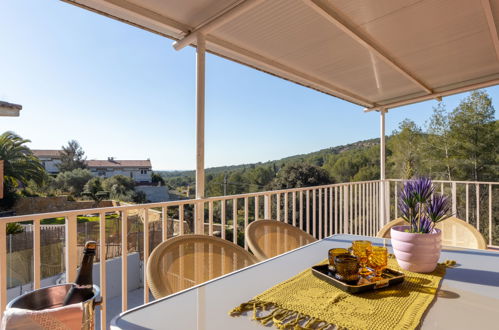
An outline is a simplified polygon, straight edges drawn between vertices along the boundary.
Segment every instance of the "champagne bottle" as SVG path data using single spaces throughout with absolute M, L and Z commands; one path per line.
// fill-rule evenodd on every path
M 88 241 L 85 245 L 83 253 L 83 257 L 81 265 L 74 285 L 71 287 L 66 296 L 63 303 L 63 306 L 85 301 L 89 299 L 93 296 L 93 282 L 92 275 L 93 265 L 93 261 L 97 244 L 95 241 Z

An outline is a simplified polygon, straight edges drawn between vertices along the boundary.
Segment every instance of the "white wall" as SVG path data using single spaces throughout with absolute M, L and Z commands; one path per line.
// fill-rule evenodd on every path
M 133 178 L 137 182 L 152 182 L 151 174 L 152 176 L 152 170 L 148 169 L 146 174 L 141 174 L 141 170 L 137 168 L 111 169 L 109 168 L 89 168 L 93 175 L 102 177 L 107 178 L 117 175 L 122 175 Z M 99 175 L 100 172 L 104 172 L 104 175 Z
M 54 159 L 46 157 L 40 157 L 39 159 L 41 160 L 44 165 L 46 171 L 52 174 L 54 174 L 59 173 L 59 169 L 57 165 L 61 163 L 61 160 L 59 159 Z
M 137 191 L 143 191 L 146 195 L 147 200 L 151 201 L 152 202 L 162 202 L 169 201 L 170 199 L 168 190 L 166 186 L 136 186 L 135 189 Z

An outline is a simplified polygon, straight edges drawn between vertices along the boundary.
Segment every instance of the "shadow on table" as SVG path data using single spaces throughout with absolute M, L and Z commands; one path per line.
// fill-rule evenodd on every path
M 487 271 L 483 270 L 479 270 L 464 268 L 453 268 L 448 270 L 446 276 L 445 274 L 445 279 L 464 282 L 477 284 L 490 286 L 494 286 L 499 287 L 499 272 Z

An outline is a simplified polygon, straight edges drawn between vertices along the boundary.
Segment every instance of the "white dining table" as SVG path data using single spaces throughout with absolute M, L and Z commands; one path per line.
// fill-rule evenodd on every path
M 163 298 L 127 311 L 114 318 L 111 323 L 111 329 L 204 329 L 208 330 L 233 329 L 264 329 L 259 323 L 251 320 L 251 313 L 237 317 L 232 317 L 227 313 L 233 308 L 281 282 L 325 259 L 330 248 L 337 247 L 350 247 L 352 240 L 365 239 L 372 241 L 376 245 L 383 245 L 383 239 L 353 235 L 334 235 L 286 253 Z M 457 260 L 457 266 L 448 269 L 435 300 L 422 320 L 422 329 L 499 329 L 499 252 L 447 247 L 443 248 L 440 260 Z M 390 240 L 386 240 L 386 246 L 391 250 Z

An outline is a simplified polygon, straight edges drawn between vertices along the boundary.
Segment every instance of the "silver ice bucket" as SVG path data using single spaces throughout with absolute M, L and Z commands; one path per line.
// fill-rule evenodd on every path
M 32 310 L 40 310 L 61 307 L 65 298 L 67 293 L 73 284 L 72 283 L 50 286 L 27 293 L 16 298 L 9 302 L 6 309 L 13 308 L 18 308 Z M 100 295 L 100 290 L 98 286 L 93 285 L 93 296 L 87 300 L 82 302 L 83 306 L 83 316 L 81 322 L 81 329 L 88 330 L 94 330 L 94 325 L 95 307 L 102 302 L 95 299 Z

